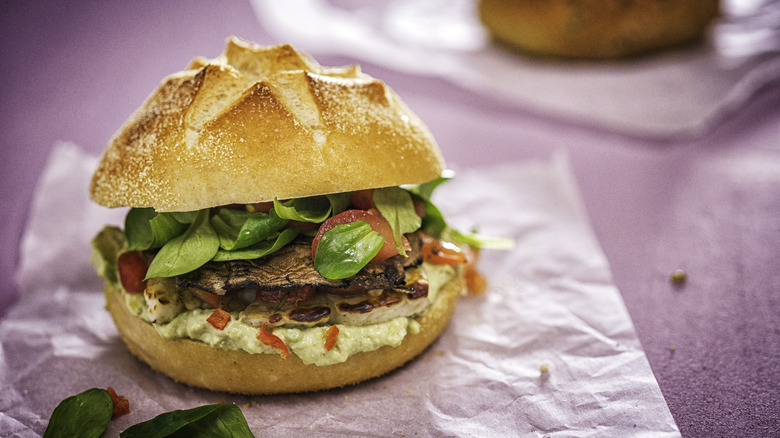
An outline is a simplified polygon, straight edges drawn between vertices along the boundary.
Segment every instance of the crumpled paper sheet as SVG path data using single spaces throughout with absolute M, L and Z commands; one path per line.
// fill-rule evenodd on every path
M 106 223 L 122 224 L 123 210 L 107 210 L 88 201 L 88 181 L 97 160 L 70 143 L 56 145 L 38 186 L 22 246 L 20 266 L 16 278 L 22 294 L 19 301 L 0 324 L 0 436 L 36 436 L 43 433 L 53 408 L 63 399 L 92 387 L 113 387 L 130 401 L 131 413 L 112 422 L 107 437 L 167 410 L 189 408 L 222 400 L 239 404 L 256 436 L 535 436 L 539 437 L 606 436 L 680 436 L 651 371 L 619 293 L 611 280 L 609 267 L 588 224 L 565 156 L 463 171 L 437 191 L 437 203 L 453 223 L 466 230 L 478 224 L 484 233 L 516 238 L 516 248 L 510 252 L 484 251 L 480 268 L 491 283 L 485 296 L 462 298 L 451 325 L 428 351 L 406 366 L 386 376 L 353 387 L 311 394 L 258 397 L 235 396 L 181 386 L 138 361 L 125 349 L 104 306 L 102 286 L 89 265 L 89 240 Z
M 780 78 L 780 0 L 750 2 L 724 1 L 727 14 L 714 29 L 710 39 L 701 45 L 628 60 L 587 62 L 561 61 L 522 56 L 493 44 L 476 15 L 476 0 L 425 0 L 369 1 L 289 0 L 285 1 L 251 0 L 263 29 L 280 42 L 288 42 L 316 55 L 328 54 L 350 56 L 359 60 L 406 73 L 444 78 L 466 89 L 539 113 L 598 127 L 636 135 L 664 138 L 702 134 L 742 105 L 764 85 Z

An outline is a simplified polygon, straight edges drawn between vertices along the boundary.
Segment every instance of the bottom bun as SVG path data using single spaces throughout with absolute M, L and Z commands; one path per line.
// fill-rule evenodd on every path
M 188 339 L 167 339 L 160 336 L 151 324 L 130 313 L 120 290 L 108 285 L 105 290 L 107 309 L 112 316 L 122 339 L 133 354 L 152 368 L 163 373 L 181 383 L 211 390 L 250 395 L 306 392 L 335 388 L 353 384 L 385 374 L 401 366 L 421 353 L 432 343 L 446 327 L 453 314 L 459 297 L 465 289 L 465 282 L 460 274 L 440 289 L 432 306 L 421 316 L 417 318 L 421 328 L 417 334 L 409 333 L 398 347 L 384 346 L 374 351 L 355 353 L 344 362 L 328 366 L 306 365 L 294 354 L 284 358 L 277 354 L 251 354 L 241 350 L 230 350 L 214 348 L 204 343 Z

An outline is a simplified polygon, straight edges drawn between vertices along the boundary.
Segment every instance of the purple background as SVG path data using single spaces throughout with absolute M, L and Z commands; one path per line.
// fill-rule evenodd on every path
M 592 225 L 606 255 L 657 380 L 683 436 L 770 436 L 780 431 L 780 182 L 780 80 L 765 86 L 745 105 L 709 132 L 692 139 L 647 139 L 573 124 L 502 104 L 434 79 L 404 75 L 364 63 L 363 70 L 386 81 L 430 126 L 452 168 L 462 168 L 547 156 L 560 149 L 568 153 Z M 226 36 L 233 34 L 262 43 L 278 43 L 263 33 L 248 2 L 215 3 L 178 1 L 158 2 L 92 1 L 57 1 L 3 2 L 0 18 L 0 145 L 2 149 L 0 198 L 4 213 L 2 240 L 0 312 L 5 313 L 17 294 L 12 279 L 18 259 L 18 246 L 35 184 L 54 142 L 69 140 L 98 155 L 112 134 L 165 76 L 184 67 L 194 55 L 215 56 L 222 52 Z M 681 287 L 670 285 L 669 274 L 679 267 L 689 272 L 689 281 Z M 353 63 L 351 59 L 317 56 L 326 65 Z

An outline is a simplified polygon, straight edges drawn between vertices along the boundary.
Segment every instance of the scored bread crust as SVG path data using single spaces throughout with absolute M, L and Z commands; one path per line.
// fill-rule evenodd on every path
M 214 206 L 249 203 L 426 182 L 438 177 L 444 168 L 442 155 L 429 130 L 385 83 L 361 72 L 358 66 L 329 68 L 321 66 L 305 54 L 288 45 L 263 47 L 231 36 L 223 54 L 215 59 L 195 58 L 187 70 L 170 75 L 112 138 L 102 156 L 90 185 L 90 196 L 95 202 L 108 207 L 152 207 L 159 211 L 191 211 Z
M 706 29 L 719 14 L 719 0 L 605 0 L 583 1 L 559 0 L 480 0 L 478 7 L 479 17 L 494 38 L 524 52 L 538 55 L 573 58 L 596 59 L 625 57 L 685 44 L 701 38 Z
M 373 351 L 355 353 L 344 362 L 326 366 L 306 365 L 293 352 L 286 358 L 270 353 L 251 354 L 241 350 L 218 349 L 201 342 L 189 339 L 168 339 L 161 337 L 150 323 L 130 313 L 124 301 L 121 290 L 107 284 L 105 291 L 107 306 L 121 337 L 131 353 L 155 369 L 184 384 L 216 391 L 250 395 L 291 393 L 317 391 L 350 385 L 385 374 L 401 366 L 421 353 L 436 340 L 452 318 L 458 299 L 465 289 L 465 281 L 460 269 L 459 274 L 443 286 L 439 291 L 434 302 L 425 313 L 416 319 L 420 325 L 419 333 L 408 333 L 398 347 L 385 346 Z

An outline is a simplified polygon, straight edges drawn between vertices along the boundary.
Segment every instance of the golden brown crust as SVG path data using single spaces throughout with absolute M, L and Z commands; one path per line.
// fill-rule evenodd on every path
M 719 0 L 597 0 L 593 1 L 551 0 L 480 0 L 478 8 L 480 19 L 495 38 L 520 50 L 531 54 L 576 58 L 612 58 L 636 55 L 691 42 L 700 38 L 708 26 L 719 15 Z
M 423 316 L 419 317 L 420 331 L 415 334 L 409 333 L 398 347 L 385 346 L 370 352 L 356 353 L 345 362 L 326 366 L 306 365 L 297 357 L 292 354 L 285 359 L 276 354 L 252 354 L 242 351 L 217 349 L 200 342 L 187 339 L 165 339 L 158 334 L 151 324 L 131 314 L 124 302 L 122 292 L 108 284 L 105 291 L 108 310 L 112 316 L 122 338 L 132 353 L 155 369 L 182 383 L 211 390 L 243 394 L 272 394 L 317 391 L 350 385 L 385 374 L 401 366 L 418 355 L 434 342 L 450 321 L 458 299 L 466 284 L 461 275 L 442 287 L 435 302 Z
M 384 83 L 361 72 L 357 66 L 333 68 L 323 67 L 288 45 L 261 47 L 234 37 L 228 40 L 225 52 L 216 59 L 195 58 L 189 69 L 169 76 L 114 136 L 105 150 L 91 183 L 90 194 L 94 201 L 105 206 L 153 207 L 159 211 L 189 211 L 221 205 L 258 202 L 396 185 L 426 182 L 440 176 L 444 166 L 438 146 L 425 126 Z

